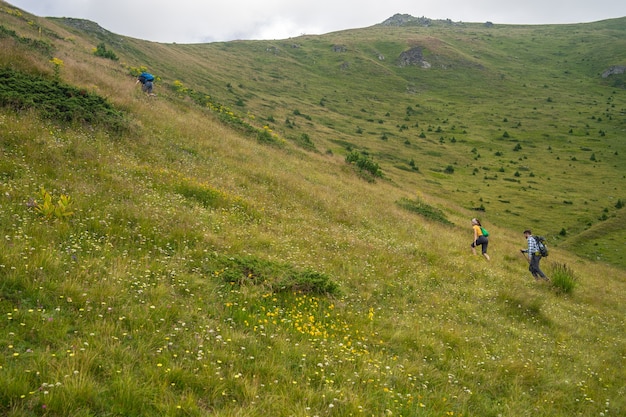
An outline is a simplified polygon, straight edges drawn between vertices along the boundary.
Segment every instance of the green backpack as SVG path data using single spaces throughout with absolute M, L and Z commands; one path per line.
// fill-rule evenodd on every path
M 480 227 L 482 232 L 483 236 L 487 237 L 489 236 L 489 232 L 484 228 L 482 226 Z

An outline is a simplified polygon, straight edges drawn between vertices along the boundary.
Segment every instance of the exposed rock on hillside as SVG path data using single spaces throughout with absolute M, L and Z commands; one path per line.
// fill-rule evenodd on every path
M 55 21 L 67 27 L 72 31 L 79 31 L 94 37 L 98 40 L 117 47 L 124 45 L 124 38 L 113 33 L 105 29 L 98 24 L 92 21 L 84 19 L 62 17 L 62 18 L 51 17 L 50 19 Z
M 71 18 L 63 17 L 65 18 L 56 18 L 56 20 L 66 25 L 80 30 L 89 33 L 99 34 L 106 35 L 112 35 L 112 33 L 103 28 L 95 22 L 85 19 Z
M 618 65 L 614 66 L 612 66 L 606 70 L 602 73 L 602 78 L 607 78 L 611 75 L 624 74 L 626 71 L 626 66 Z
M 408 24 L 412 25 L 421 26 L 429 26 L 431 22 L 431 19 L 423 17 L 417 18 L 408 14 L 400 14 L 398 13 L 387 19 L 380 24 L 386 26 L 403 26 Z
M 424 60 L 422 48 L 418 46 L 410 49 L 401 53 L 399 59 L 399 66 L 403 67 L 411 65 L 415 65 L 419 66 L 423 68 L 430 68 L 431 64 Z
M 461 25 L 461 22 L 454 22 L 450 19 L 435 19 L 435 20 L 425 17 L 415 17 L 411 15 L 407 14 L 396 14 L 379 24 L 382 26 L 393 26 L 404 27 L 408 26 L 415 27 L 428 27 L 437 25 L 444 26 L 454 26 Z

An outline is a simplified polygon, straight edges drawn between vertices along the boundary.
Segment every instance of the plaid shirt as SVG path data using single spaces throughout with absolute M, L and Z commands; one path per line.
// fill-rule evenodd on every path
M 527 251 L 529 255 L 538 254 L 539 254 L 539 247 L 534 237 L 533 235 L 529 236 L 527 240 L 528 244 L 528 251 Z

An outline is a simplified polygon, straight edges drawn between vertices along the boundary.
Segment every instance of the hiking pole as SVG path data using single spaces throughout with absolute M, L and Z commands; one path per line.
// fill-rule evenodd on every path
M 523 250 L 520 250 L 520 252 L 524 258 L 527 262 L 528 263 L 530 264 L 530 261 L 526 255 Z

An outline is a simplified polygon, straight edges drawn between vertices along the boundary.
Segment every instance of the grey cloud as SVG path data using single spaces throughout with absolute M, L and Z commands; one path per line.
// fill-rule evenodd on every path
M 186 43 L 225 41 L 237 39 L 282 39 L 303 34 L 321 34 L 340 30 L 370 26 L 382 21 L 396 13 L 405 13 L 437 19 L 450 19 L 454 21 L 475 22 L 489 21 L 505 24 L 551 24 L 588 22 L 626 16 L 626 2 L 622 0 L 605 0 L 600 8 L 597 3 L 586 0 L 529 0 L 524 2 L 508 0 L 449 0 L 445 1 L 423 0 L 347 0 L 343 1 L 315 0 L 302 1 L 290 0 L 235 0 L 209 3 L 205 0 L 153 0 L 148 3 L 122 0 L 11 0 L 10 4 L 39 16 L 75 17 L 88 19 L 113 32 L 123 35 L 152 41 Z

